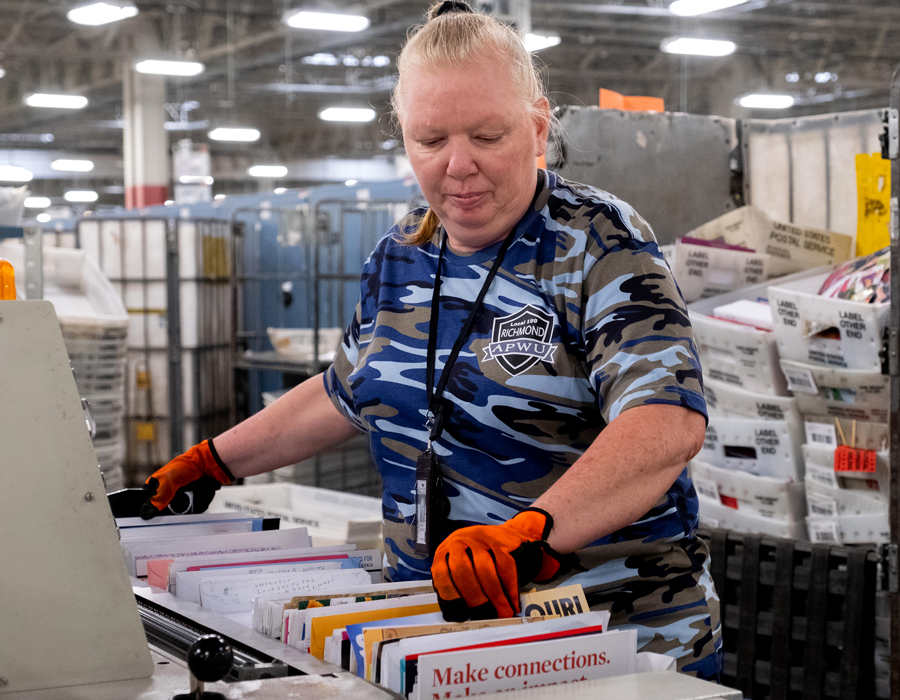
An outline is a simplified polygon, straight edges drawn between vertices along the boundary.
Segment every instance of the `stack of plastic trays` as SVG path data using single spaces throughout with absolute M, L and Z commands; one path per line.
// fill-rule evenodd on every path
M 125 487 L 123 465 L 126 448 L 124 429 L 124 390 L 127 328 L 112 326 L 85 326 L 61 323 L 64 339 L 75 376 L 76 384 L 82 397 L 88 401 L 96 430 L 93 443 L 98 463 L 108 492 Z
M 129 319 L 122 300 L 108 279 L 83 251 L 60 248 L 45 248 L 43 252 L 43 298 L 54 305 L 81 397 L 89 401 L 97 430 L 94 440 L 95 452 L 108 492 L 124 487 L 123 462 L 126 444 L 123 426 L 126 341 Z M 8 259 L 16 270 L 17 296 L 24 297 L 25 266 L 23 245 L 0 244 L 0 257 Z

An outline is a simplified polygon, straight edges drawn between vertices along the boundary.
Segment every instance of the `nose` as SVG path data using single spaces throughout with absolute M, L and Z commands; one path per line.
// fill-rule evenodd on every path
M 460 139 L 458 140 L 452 140 L 449 144 L 449 159 L 447 165 L 447 174 L 454 179 L 462 180 L 471 175 L 477 173 L 478 168 L 471 152 L 470 144 L 465 140 Z

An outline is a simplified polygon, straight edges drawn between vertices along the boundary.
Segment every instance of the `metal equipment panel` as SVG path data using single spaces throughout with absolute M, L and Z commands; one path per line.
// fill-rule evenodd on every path
M 0 510 L 4 523 L 0 546 L 0 609 L 2 613 L 0 644 L 0 694 L 66 685 L 148 677 L 153 669 L 123 561 L 96 458 L 82 415 L 81 404 L 53 304 L 42 301 L 0 301 L 0 439 L 4 485 L 0 492 Z
M 735 119 L 676 113 L 627 112 L 589 107 L 566 107 L 559 116 L 564 136 L 560 147 L 551 143 L 547 156 L 548 167 L 566 178 L 603 189 L 628 202 L 651 224 L 661 245 L 671 243 L 674 239 L 736 207 L 739 203 L 732 195 L 732 169 L 738 170 Z
M 775 120 L 746 120 L 741 123 L 744 157 L 744 199 L 775 219 L 852 235 L 856 235 L 857 221 L 856 154 L 880 152 L 879 135 L 882 131 L 883 110 L 864 111 Z

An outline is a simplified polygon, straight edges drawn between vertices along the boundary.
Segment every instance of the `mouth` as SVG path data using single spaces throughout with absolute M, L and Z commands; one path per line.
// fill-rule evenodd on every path
M 465 207 L 473 205 L 479 202 L 486 194 L 485 192 L 468 192 L 470 193 L 451 194 L 447 196 L 457 205 Z

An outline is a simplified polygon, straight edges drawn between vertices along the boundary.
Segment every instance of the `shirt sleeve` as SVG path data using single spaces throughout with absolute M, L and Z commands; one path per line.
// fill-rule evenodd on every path
M 360 328 L 360 322 L 362 315 L 361 302 L 358 302 L 352 321 L 346 330 L 334 361 L 325 373 L 323 378 L 326 391 L 335 407 L 353 423 L 359 430 L 366 431 L 366 425 L 361 419 L 354 403 L 350 377 L 355 368 L 359 354 Z
M 649 227 L 635 216 L 625 227 L 603 218 L 591 239 L 596 245 L 596 255 L 587 255 L 584 286 L 585 304 L 583 319 L 587 363 L 593 385 L 599 396 L 599 407 L 605 420 L 610 423 L 624 410 L 647 404 L 666 404 L 682 406 L 695 410 L 708 417 L 703 393 L 701 369 L 685 303 Z

